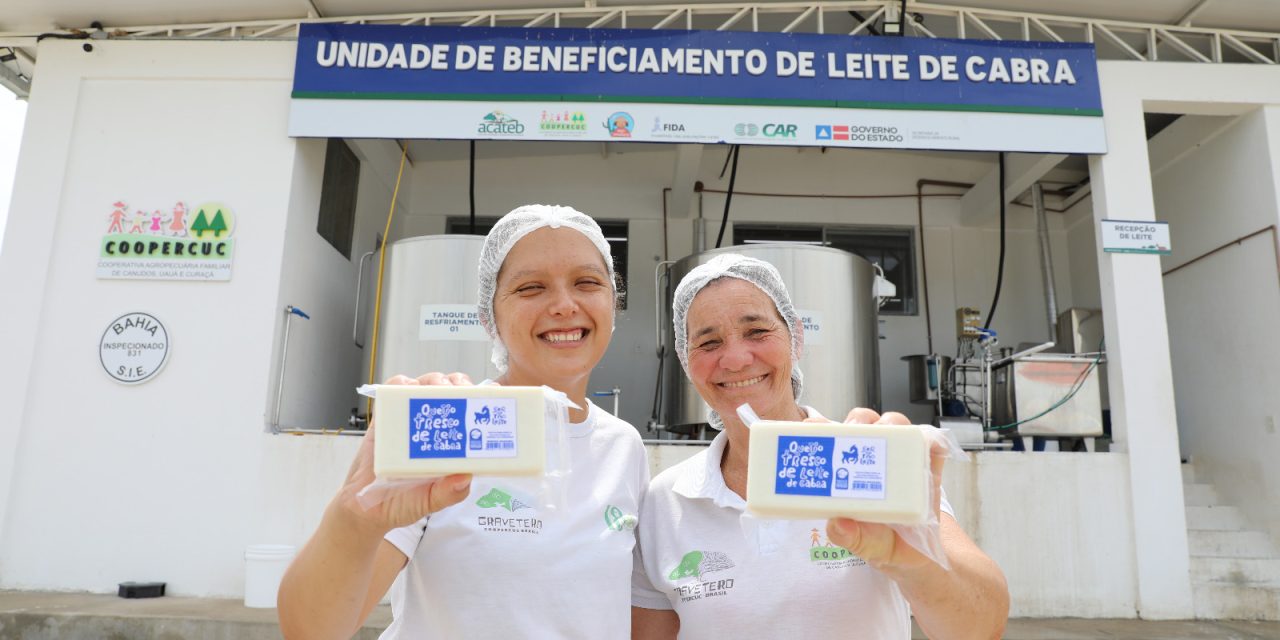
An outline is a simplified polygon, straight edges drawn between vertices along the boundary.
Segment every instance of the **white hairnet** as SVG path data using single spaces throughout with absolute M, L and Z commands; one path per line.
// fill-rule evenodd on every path
M 610 247 L 597 223 L 590 217 L 570 207 L 554 205 L 524 205 L 513 210 L 501 218 L 487 234 L 481 253 L 478 269 L 478 314 L 480 322 L 493 342 L 491 360 L 500 373 L 507 370 L 508 353 L 498 333 L 494 315 L 494 300 L 498 275 L 507 255 L 517 242 L 529 233 L 543 227 L 559 228 L 564 227 L 579 231 L 598 249 L 603 258 L 610 284 L 616 299 L 617 287 Z
M 770 298 L 787 328 L 791 341 L 791 380 L 794 398 L 798 401 L 801 395 L 803 376 L 798 364 L 802 345 L 802 336 L 795 331 L 795 327 L 800 326 L 799 316 L 795 309 L 779 272 L 773 265 L 758 259 L 738 254 L 727 253 L 715 257 L 706 263 L 696 267 L 683 277 L 676 289 L 673 298 L 673 318 L 676 351 L 682 366 L 688 375 L 688 333 L 687 320 L 688 312 L 696 296 L 708 285 L 723 278 L 736 278 L 750 283 L 758 288 Z M 712 411 L 712 425 L 721 428 L 719 416 Z

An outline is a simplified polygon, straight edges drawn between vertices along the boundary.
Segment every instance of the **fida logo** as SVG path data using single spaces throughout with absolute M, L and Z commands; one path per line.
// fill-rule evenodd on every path
M 478 128 L 477 132 L 481 134 L 494 135 L 511 135 L 516 136 L 523 135 L 525 127 L 520 121 L 500 110 L 494 110 L 484 116 Z
M 620 138 L 631 138 L 635 123 L 631 115 L 625 112 L 615 112 L 605 121 L 604 126 L 609 132 L 611 137 Z
M 477 500 L 475 504 L 482 508 L 488 509 L 493 508 L 504 509 L 510 512 L 514 512 L 522 509 L 531 508 L 531 505 L 514 496 L 506 491 L 495 487 L 491 489 L 488 493 Z
M 660 117 L 654 117 L 653 126 L 650 133 L 656 135 L 678 133 L 683 133 L 687 130 L 683 123 L 675 122 L 663 122 Z

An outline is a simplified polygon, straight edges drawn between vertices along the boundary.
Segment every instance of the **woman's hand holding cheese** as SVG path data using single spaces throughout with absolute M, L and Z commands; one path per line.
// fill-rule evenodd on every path
M 908 567 L 917 567 L 932 561 L 917 550 L 904 542 L 890 526 L 876 523 L 868 523 L 848 518 L 831 518 L 826 527 L 828 539 L 833 543 L 848 550 L 875 568 L 883 570 L 893 566 Z M 902 425 L 913 424 L 906 416 L 897 412 L 887 412 L 882 415 L 869 408 L 855 408 L 846 416 L 845 423 L 855 424 Z M 937 517 L 941 517 L 940 503 L 942 471 L 944 460 L 941 451 L 931 450 L 932 500 L 931 508 Z M 821 422 L 821 419 L 811 418 L 805 422 Z
M 374 455 L 376 432 L 376 417 L 371 423 L 334 504 L 349 522 L 379 538 L 392 529 L 414 523 L 426 516 L 459 502 L 470 494 L 471 474 L 449 475 L 429 484 L 418 484 L 388 489 L 385 497 L 381 502 L 367 509 L 357 501 L 357 494 L 374 481 Z M 433 372 L 414 378 L 399 374 L 386 381 L 386 385 L 472 385 L 467 374 Z

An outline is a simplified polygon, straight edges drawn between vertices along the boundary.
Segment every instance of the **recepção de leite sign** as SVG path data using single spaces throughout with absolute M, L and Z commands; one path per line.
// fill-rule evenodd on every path
M 1104 252 L 1115 253 L 1130 253 L 1167 255 L 1171 254 L 1171 249 L 1168 222 L 1144 221 L 1103 220 L 1101 224 L 1101 234 Z

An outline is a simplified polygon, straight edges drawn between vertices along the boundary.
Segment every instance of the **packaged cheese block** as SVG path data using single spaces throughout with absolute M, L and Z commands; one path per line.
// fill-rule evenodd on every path
M 378 385 L 375 398 L 376 438 L 374 472 L 379 479 L 413 479 L 457 473 L 471 473 L 487 475 L 537 475 L 543 473 L 545 461 L 544 393 L 541 387 Z
M 928 443 L 922 426 L 823 424 L 793 422 L 761 421 L 750 426 L 747 509 L 760 516 L 799 519 L 823 519 L 839 516 L 869 522 L 899 524 L 921 524 L 927 521 L 930 507 Z

